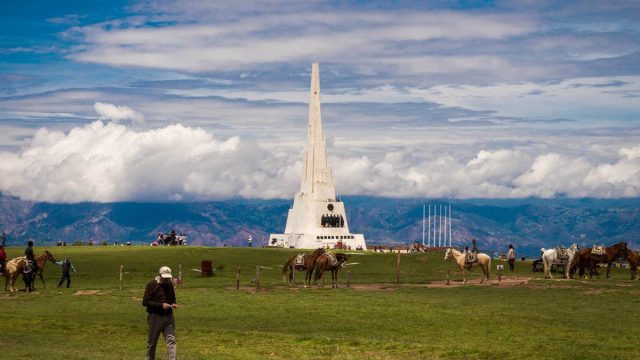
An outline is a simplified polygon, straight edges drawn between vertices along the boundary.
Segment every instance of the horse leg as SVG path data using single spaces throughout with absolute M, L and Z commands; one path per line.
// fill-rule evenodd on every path
M 38 275 L 40 278 L 45 289 L 46 288 L 47 288 L 44 280 L 42 272 L 41 272 L 39 273 L 38 274 Z M 34 279 L 34 286 L 35 284 L 35 277 Z
M 313 276 L 313 267 L 311 270 L 307 270 L 305 274 L 305 286 L 309 285 L 309 286 L 311 285 L 311 281 Z
M 490 263 L 489 263 L 483 266 L 483 272 L 485 277 L 485 281 L 489 282 L 490 274 Z
M 612 265 L 613 262 L 609 262 L 607 265 L 607 269 L 606 276 L 607 279 L 610 278 L 610 273 Z
M 597 268 L 597 264 L 596 262 L 592 262 L 590 269 L 590 279 L 592 279 L 594 273 L 596 274 L 598 281 L 599 279 L 599 273 Z
M 544 275 L 545 279 L 549 279 L 552 278 L 550 271 L 550 265 L 547 259 L 545 258 L 543 258 Z
M 338 288 L 338 271 L 337 269 L 332 271 L 332 275 L 334 286 L 334 288 Z
M 463 285 L 466 284 L 466 273 L 467 271 L 465 267 L 462 267 L 463 284 Z

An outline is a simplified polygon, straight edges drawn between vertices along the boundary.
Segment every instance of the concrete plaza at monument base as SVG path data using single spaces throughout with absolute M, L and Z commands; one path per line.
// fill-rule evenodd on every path
M 361 250 L 367 249 L 363 234 L 350 234 L 345 204 L 337 199 L 332 171 L 327 162 L 327 153 L 325 137 L 323 133 L 320 103 L 320 80 L 318 63 L 313 63 L 312 68 L 308 117 L 308 140 L 303 159 L 303 167 L 300 192 L 295 195 L 293 205 L 288 214 L 285 230 L 283 234 L 271 234 L 269 240 L 269 246 L 310 249 L 315 248 L 331 248 Z

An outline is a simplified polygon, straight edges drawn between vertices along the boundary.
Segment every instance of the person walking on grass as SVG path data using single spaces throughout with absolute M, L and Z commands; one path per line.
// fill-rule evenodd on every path
M 57 265 L 61 266 L 62 270 L 62 276 L 58 284 L 59 289 L 62 285 L 65 279 L 67 283 L 66 287 L 69 288 L 70 286 L 71 279 L 70 275 L 70 271 L 72 271 L 76 274 L 76 270 L 75 268 L 71 262 L 69 257 L 66 257 L 65 260 L 56 262 Z
M 516 255 L 514 248 L 512 244 L 510 244 L 509 247 L 508 255 L 507 256 L 509 268 L 509 269 L 512 273 L 515 269 L 515 265 Z
M 158 340 L 160 333 L 164 334 L 167 351 L 167 356 L 169 360 L 176 360 L 176 355 L 175 320 L 173 314 L 173 309 L 177 308 L 176 298 L 172 280 L 171 268 L 163 265 L 159 270 L 159 274 L 151 281 L 147 285 L 144 293 L 142 305 L 146 307 L 148 330 L 147 336 L 146 357 L 147 360 L 154 360 Z

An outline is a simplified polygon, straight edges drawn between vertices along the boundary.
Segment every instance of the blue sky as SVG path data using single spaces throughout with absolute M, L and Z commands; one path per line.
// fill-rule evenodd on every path
M 640 3 L 623 1 L 594 2 L 466 2 L 224 2 L 186 1 L 175 2 L 65 1 L 58 3 L 31 1 L 12 4 L 3 1 L 0 16 L 0 171 L 0 191 L 27 199 L 59 202 L 145 200 L 197 200 L 235 197 L 260 198 L 291 198 L 299 186 L 301 155 L 306 133 L 306 112 L 311 61 L 320 62 L 324 126 L 338 193 L 410 197 L 490 198 L 551 197 L 637 197 L 640 192 L 640 25 Z

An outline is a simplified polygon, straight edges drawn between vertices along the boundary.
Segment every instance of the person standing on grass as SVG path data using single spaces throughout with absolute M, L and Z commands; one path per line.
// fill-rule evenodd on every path
M 151 281 L 147 285 L 144 293 L 142 305 L 146 307 L 148 328 L 147 338 L 146 357 L 147 360 L 154 360 L 158 340 L 160 333 L 164 334 L 167 351 L 168 360 L 176 360 L 175 320 L 173 314 L 173 309 L 177 308 L 175 293 L 172 281 L 171 269 L 166 266 L 162 266 L 159 271 L 159 274 Z
M 508 255 L 507 256 L 509 268 L 509 269 L 512 273 L 515 269 L 515 264 L 516 254 L 514 248 L 512 244 L 510 244 L 509 247 Z
M 71 280 L 70 275 L 70 271 L 72 271 L 76 274 L 76 270 L 75 268 L 71 262 L 69 257 L 66 257 L 65 260 L 56 262 L 57 265 L 61 266 L 62 270 L 62 276 L 58 284 L 59 289 L 62 285 L 66 278 L 67 286 L 65 287 L 69 288 Z
M 31 268 L 30 274 L 26 279 L 30 281 L 28 285 L 30 291 L 35 290 L 34 286 L 35 280 L 35 276 L 37 272 L 38 268 L 33 249 L 33 241 L 29 240 L 27 247 L 25 250 L 24 255 L 27 259 L 28 263 Z

